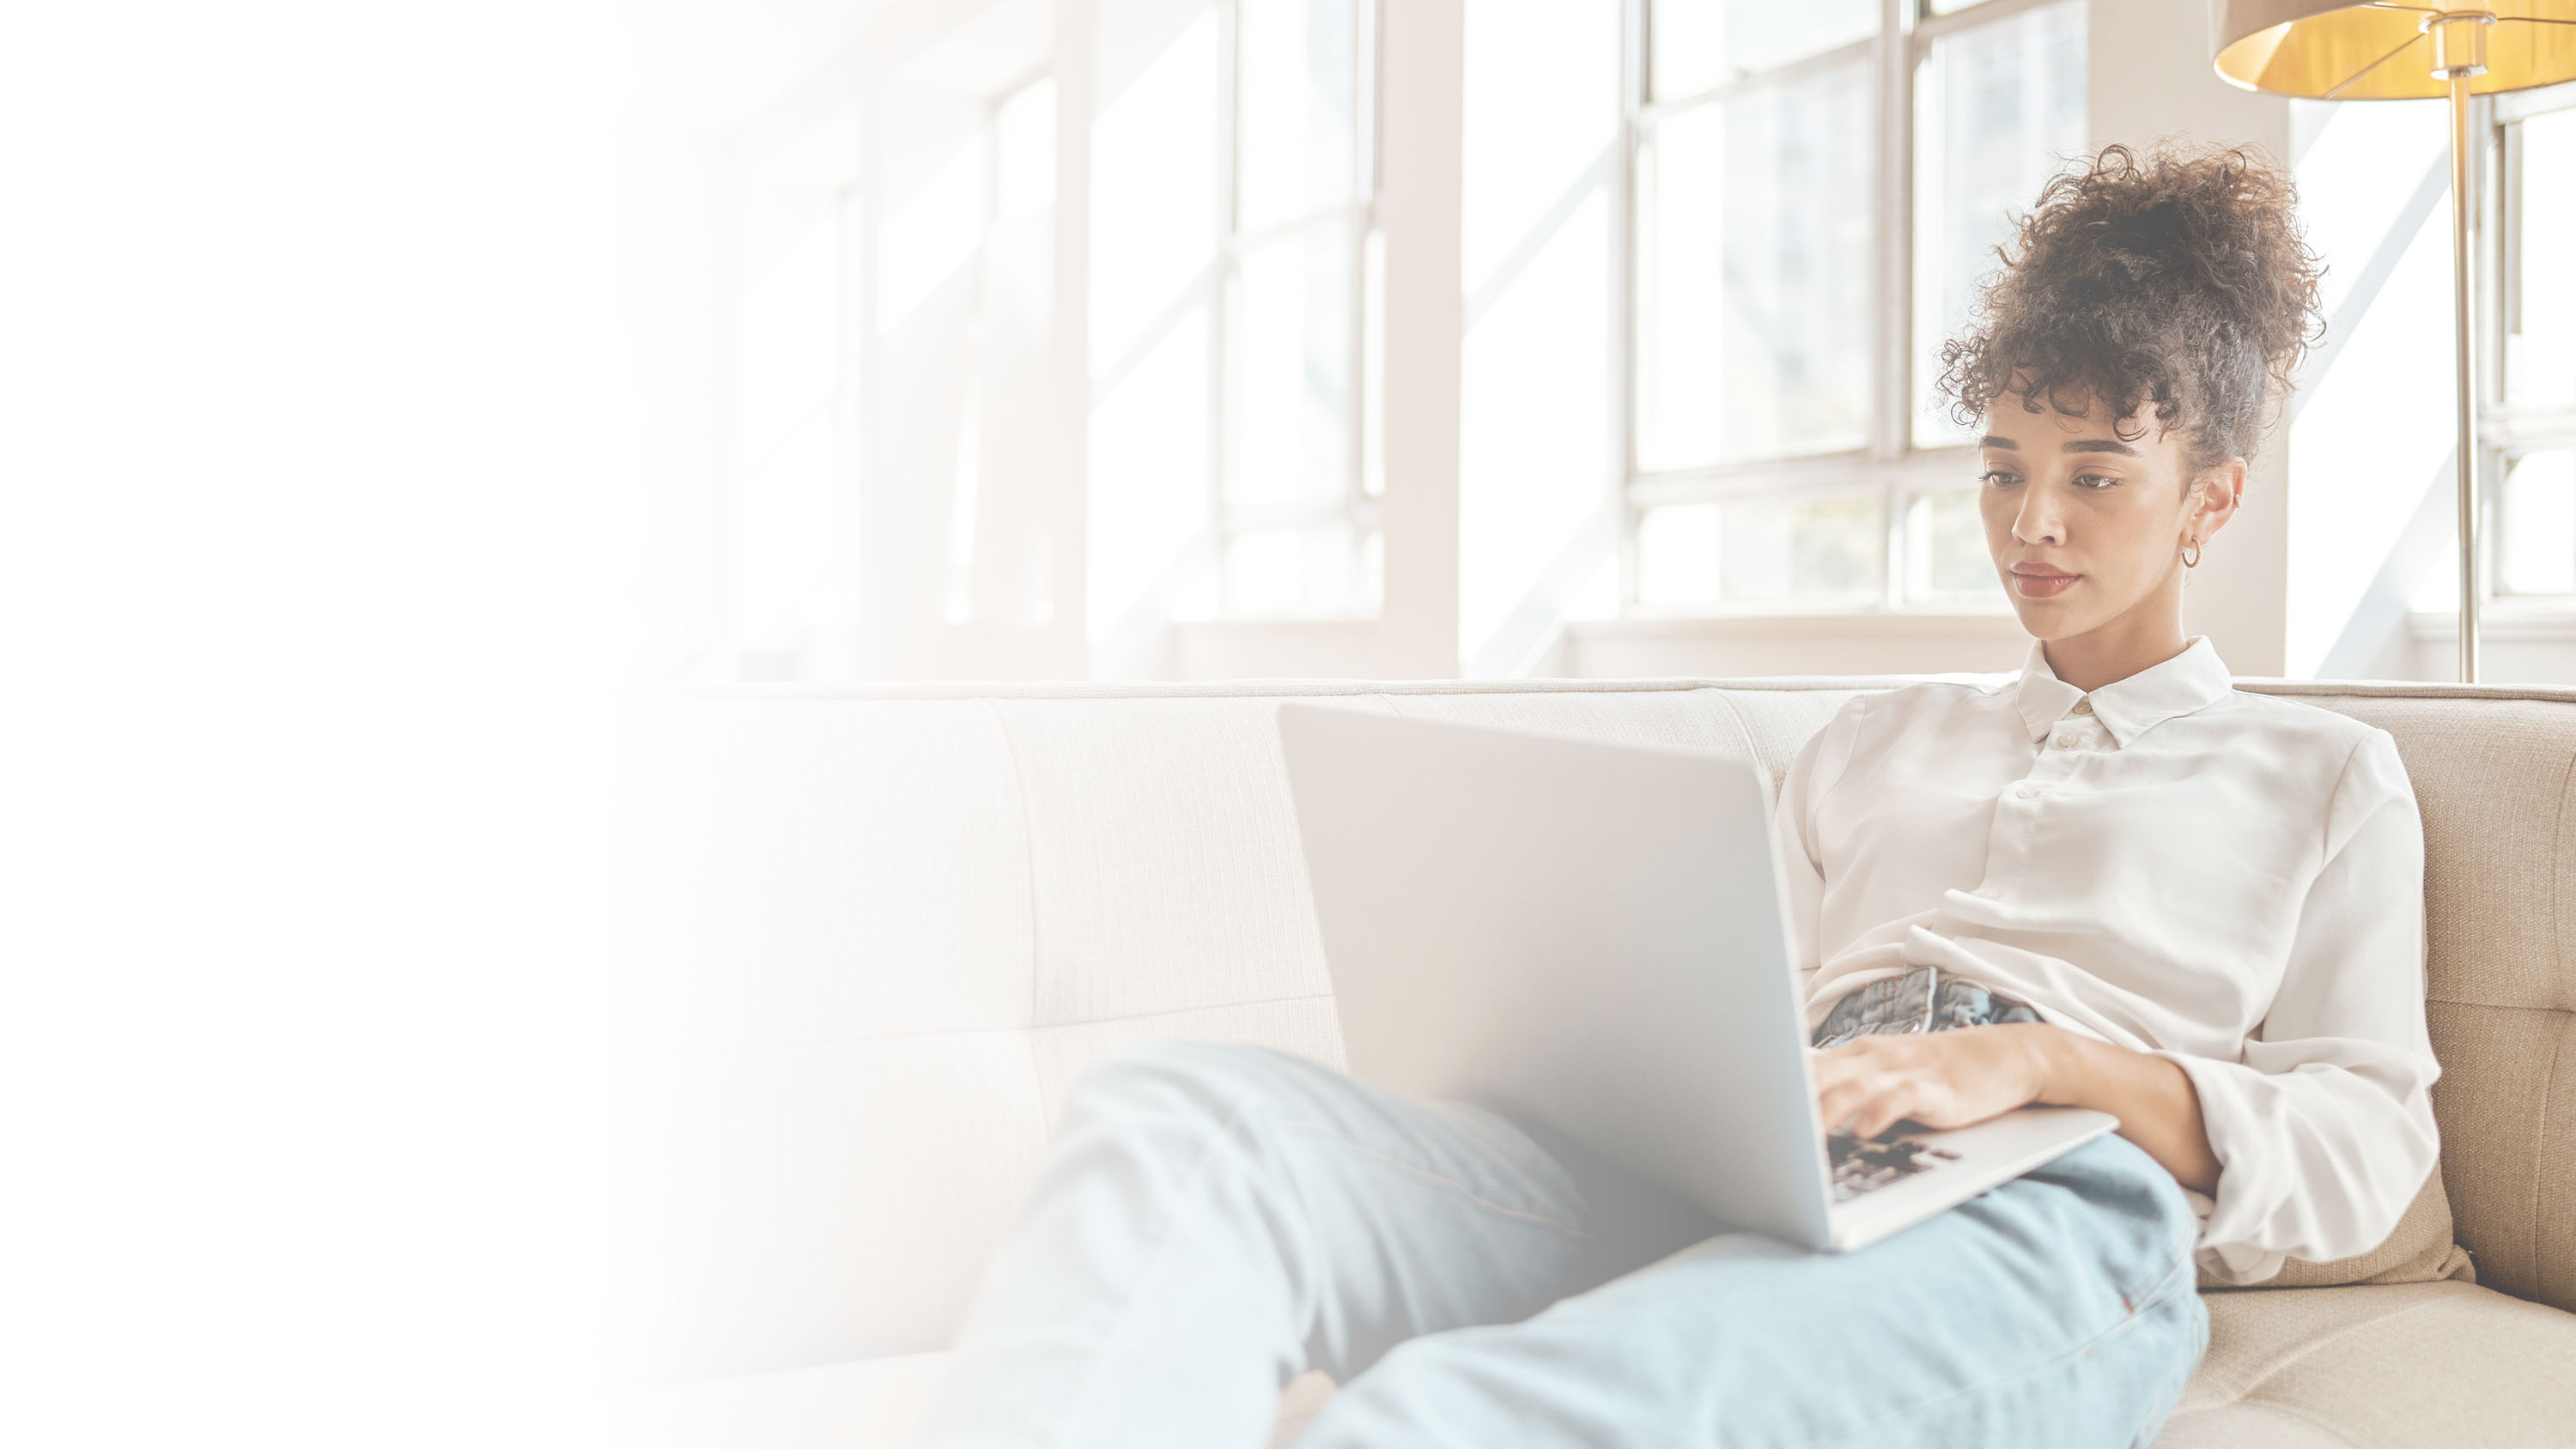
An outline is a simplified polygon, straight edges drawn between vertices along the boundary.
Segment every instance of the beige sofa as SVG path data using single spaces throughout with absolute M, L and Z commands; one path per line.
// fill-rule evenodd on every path
M 626 1003 L 636 1271 L 630 1275 L 635 1442 L 756 1449 L 908 1442 L 979 1268 L 1031 1180 L 1068 1082 L 1107 1049 L 1153 1036 L 1255 1041 L 1337 1062 L 1339 1043 L 1271 719 L 1280 697 L 1337 695 L 1362 708 L 1725 753 L 1779 771 L 1844 698 L 1891 680 L 1383 685 L 932 687 L 851 693 L 744 689 L 639 705 L 626 741 L 619 960 Z M 2256 684 L 2391 730 L 2414 777 L 2427 826 L 2430 1028 L 2447 1070 L 2437 1092 L 2449 1203 L 2481 1281 L 2213 1293 L 2214 1344 L 2163 1446 L 2576 1444 L 2576 773 L 2576 695 L 2408 686 Z

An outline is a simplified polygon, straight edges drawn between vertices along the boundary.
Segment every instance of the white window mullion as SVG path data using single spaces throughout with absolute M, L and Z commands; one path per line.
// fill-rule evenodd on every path
M 1912 29 L 1917 0 L 1881 0 L 1881 31 L 1878 44 L 1878 151 L 1875 180 L 1876 292 L 1871 431 L 1873 457 L 1884 465 L 1903 461 L 1911 444 L 1914 106 L 1912 92 L 1916 61 Z M 1884 602 L 1891 609 L 1904 605 L 1901 531 L 1905 523 L 1892 486 L 1881 531 Z
M 1368 487 L 1379 393 L 1370 353 L 1372 282 L 1370 257 L 1375 218 L 1377 113 L 1381 86 L 1377 68 L 1379 4 L 1365 0 L 1356 7 L 1351 33 L 1354 106 L 1351 164 L 1355 213 L 1344 238 L 1348 266 L 1346 360 L 1350 414 L 1346 431 L 1344 497 L 1347 520 L 1349 586 L 1360 613 L 1381 613 L 1382 597 L 1372 598 L 1367 569 L 1371 514 Z
M 1650 0 L 1623 0 L 1621 49 L 1620 108 L 1610 178 L 1610 335 L 1611 477 L 1616 520 L 1616 607 L 1625 612 L 1637 603 L 1637 511 L 1628 497 L 1637 466 L 1637 367 L 1636 202 L 1639 119 L 1648 100 Z
M 1225 564 L 1229 540 L 1225 524 L 1235 406 L 1235 371 L 1230 354 L 1229 316 L 1238 264 L 1238 184 L 1237 99 L 1239 87 L 1240 0 L 1217 0 L 1219 73 L 1217 80 L 1216 149 L 1217 263 L 1208 271 L 1209 480 L 1208 531 L 1217 613 L 1222 617 L 1233 612 Z
M 1383 675 L 1452 676 L 1460 669 L 1459 465 L 1462 320 L 1461 194 L 1465 15 L 1463 0 L 1410 0 L 1385 7 L 1380 42 L 1382 67 L 1392 79 L 1380 118 L 1380 205 L 1384 261 L 1384 496 L 1379 505 L 1385 561 L 1385 594 L 1373 672 Z
M 1095 100 L 1096 16 L 1092 0 L 1054 0 L 1053 24 L 1056 95 L 1050 357 L 1053 465 L 1050 566 L 1055 668 L 1063 675 L 1080 678 L 1091 673 L 1088 626 L 1090 376 L 1091 124 Z

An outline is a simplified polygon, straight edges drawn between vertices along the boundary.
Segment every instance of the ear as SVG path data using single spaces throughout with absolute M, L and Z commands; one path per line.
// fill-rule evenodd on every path
M 2233 457 L 2205 471 L 2193 481 L 2185 509 L 2185 534 L 2204 543 L 2234 517 L 2241 504 L 2247 469 L 2246 459 Z

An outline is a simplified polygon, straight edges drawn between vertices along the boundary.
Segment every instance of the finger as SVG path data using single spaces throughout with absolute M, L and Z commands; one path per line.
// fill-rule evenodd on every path
M 1913 1082 L 1900 1079 L 1865 1103 L 1855 1115 L 1854 1134 L 1861 1137 L 1874 1137 L 1908 1116 L 1915 1107 L 1919 1092 Z
M 1819 1117 L 1828 1132 L 1841 1129 L 1870 1102 L 1887 1090 L 1890 1084 L 1883 1074 L 1868 1071 L 1839 1082 L 1829 1090 L 1818 1095 Z
M 1863 1065 L 1840 1048 L 1835 1048 L 1813 1054 L 1811 1058 L 1811 1081 L 1819 1096 L 1832 1088 L 1850 1081 Z
M 1828 1081 L 1848 1080 L 1854 1076 L 1883 1068 L 1888 1060 L 1889 1037 L 1867 1036 L 1837 1046 L 1809 1052 L 1812 1070 L 1820 1087 Z

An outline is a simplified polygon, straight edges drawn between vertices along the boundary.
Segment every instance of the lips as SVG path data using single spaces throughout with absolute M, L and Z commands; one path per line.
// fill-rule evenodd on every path
M 2024 597 L 2043 599 L 2058 595 L 2081 579 L 2082 575 L 2039 564 L 2024 563 L 2014 566 L 2012 573 L 2016 590 Z

